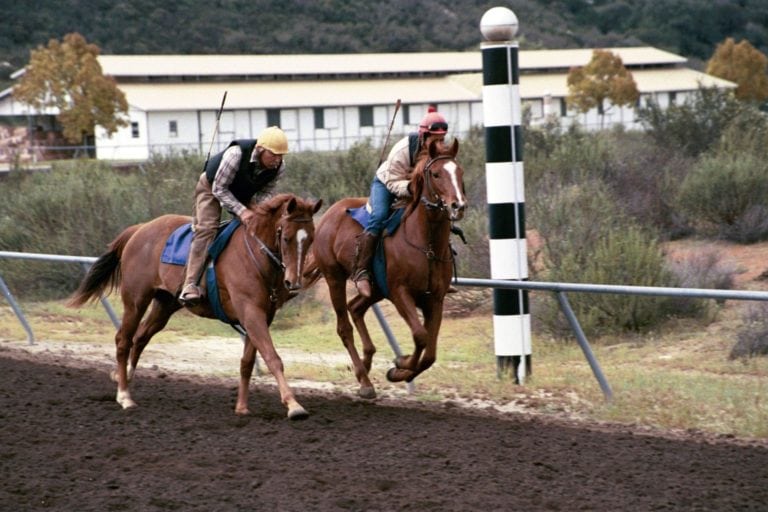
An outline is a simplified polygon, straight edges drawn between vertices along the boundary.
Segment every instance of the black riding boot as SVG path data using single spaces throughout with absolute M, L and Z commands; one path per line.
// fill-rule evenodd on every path
M 372 292 L 371 287 L 371 280 L 369 268 L 379 236 L 372 233 L 365 231 L 357 236 L 355 269 L 352 278 L 359 293 L 366 298 L 370 297 Z

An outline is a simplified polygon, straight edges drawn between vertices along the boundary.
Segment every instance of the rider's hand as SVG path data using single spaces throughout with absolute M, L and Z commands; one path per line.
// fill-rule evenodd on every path
M 240 220 L 243 225 L 248 226 L 250 221 L 252 220 L 254 216 L 254 212 L 252 210 L 245 208 L 247 209 L 243 210 L 239 216 Z

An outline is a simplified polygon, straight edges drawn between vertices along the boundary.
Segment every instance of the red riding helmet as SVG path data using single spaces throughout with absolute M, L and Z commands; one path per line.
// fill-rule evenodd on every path
M 434 134 L 442 135 L 446 134 L 448 127 L 447 122 L 443 115 L 437 112 L 429 112 L 424 116 L 419 125 L 419 134 L 422 135 L 426 132 Z

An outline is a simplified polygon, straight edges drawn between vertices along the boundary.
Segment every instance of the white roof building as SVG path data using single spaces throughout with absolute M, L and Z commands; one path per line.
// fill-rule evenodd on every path
M 113 76 L 128 100 L 130 126 L 109 137 L 97 131 L 96 152 L 98 159 L 143 160 L 153 152 L 189 150 L 205 154 L 212 145 L 214 154 L 235 138 L 255 138 L 264 126 L 280 125 L 288 135 L 292 151 L 343 149 L 362 139 L 371 138 L 376 145 L 383 142 L 393 116 L 397 98 L 403 105 L 395 120 L 392 137 L 413 130 L 431 104 L 447 117 L 451 133 L 460 137 L 474 126 L 482 126 L 482 59 L 480 51 L 465 52 L 283 55 L 103 55 L 98 58 L 105 74 Z M 575 113 L 566 108 L 567 76 L 570 67 L 587 65 L 592 56 L 592 49 L 520 51 L 520 97 L 530 110 L 534 124 L 549 115 L 559 115 L 563 124 L 578 122 L 589 128 L 601 126 L 597 112 Z M 686 58 L 651 47 L 608 49 L 619 55 L 633 76 L 644 99 L 652 98 L 663 106 L 684 100 L 685 95 L 701 87 L 733 88 L 736 84 L 684 67 Z M 620 123 L 630 128 L 637 126 L 634 109 L 614 107 L 605 111 L 605 127 Z M 0 116 L 26 116 L 34 113 L 12 99 L 11 88 L 0 93 Z M 214 142 L 216 116 L 226 91 L 226 101 Z M 13 75 L 14 79 L 23 74 L 23 69 Z

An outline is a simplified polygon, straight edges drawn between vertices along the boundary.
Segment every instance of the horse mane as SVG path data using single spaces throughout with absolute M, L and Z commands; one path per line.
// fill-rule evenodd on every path
M 253 207 L 253 211 L 258 215 L 271 216 L 276 209 L 295 196 L 289 193 L 279 193 L 257 204 Z

